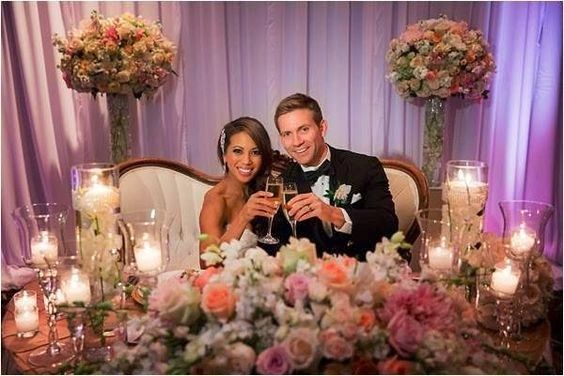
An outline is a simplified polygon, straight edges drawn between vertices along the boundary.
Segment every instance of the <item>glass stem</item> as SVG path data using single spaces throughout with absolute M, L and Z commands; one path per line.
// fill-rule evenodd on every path
M 273 216 L 271 216 L 269 217 L 268 228 L 268 234 L 266 235 L 271 236 L 272 236 L 271 233 L 273 218 Z
M 296 224 L 296 220 L 291 220 L 292 232 L 294 238 L 297 238 Z
M 55 277 L 52 269 L 48 278 L 50 279 L 48 295 L 48 300 L 47 311 L 49 315 L 48 321 L 49 331 L 48 336 L 49 346 L 48 351 L 51 356 L 55 356 L 60 353 L 61 349 L 57 342 L 58 342 L 58 333 L 56 325 L 56 308 L 55 304 L 56 296 Z
M 511 345 L 510 340 L 516 333 L 515 320 L 513 316 L 514 315 L 513 304 L 511 300 L 500 299 L 496 299 L 496 314 L 500 340 L 500 346 L 503 348 L 510 349 Z

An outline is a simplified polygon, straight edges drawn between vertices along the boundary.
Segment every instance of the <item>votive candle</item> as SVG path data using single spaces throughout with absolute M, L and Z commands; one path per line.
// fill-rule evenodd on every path
M 18 293 L 14 295 L 14 301 L 15 309 L 23 311 L 28 310 L 32 310 L 37 308 L 37 299 L 35 291 L 23 290 Z
M 143 234 L 141 244 L 134 247 L 134 253 L 137 267 L 140 272 L 148 272 L 160 269 L 162 265 L 162 254 L 161 249 L 156 242 L 151 240 L 150 236 L 147 234 Z
M 39 325 L 39 317 L 37 307 L 33 308 L 35 309 L 29 310 L 15 310 L 15 325 L 16 323 L 17 336 L 21 338 L 26 338 L 31 337 L 38 331 Z
M 536 240 L 535 233 L 529 230 L 522 224 L 519 228 L 519 230 L 514 231 L 511 236 L 510 242 L 511 248 L 515 254 L 520 255 L 526 254 L 532 249 L 534 245 Z
M 56 237 L 46 231 L 42 231 L 40 234 L 32 238 L 30 242 L 31 248 L 32 265 L 39 267 L 47 267 L 47 263 L 56 262 L 58 255 L 58 242 Z
M 65 299 L 68 303 L 72 304 L 75 302 L 82 302 L 86 304 L 90 303 L 91 299 L 91 291 L 88 276 L 79 269 L 73 269 L 69 272 L 71 273 L 66 274 L 64 278 L 61 283 L 61 289 L 63 293 Z
M 452 268 L 453 260 L 453 254 L 452 249 L 446 246 L 441 245 L 434 247 L 430 247 L 428 253 L 429 267 L 433 269 L 439 269 L 443 270 Z
M 496 291 L 503 294 L 511 296 L 515 294 L 519 283 L 520 271 L 512 268 L 511 262 L 507 261 L 502 264 L 496 267 L 496 271 L 493 272 L 491 282 L 491 288 Z

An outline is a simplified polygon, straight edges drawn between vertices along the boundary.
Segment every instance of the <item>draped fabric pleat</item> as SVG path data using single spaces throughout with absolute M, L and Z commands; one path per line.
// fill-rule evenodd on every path
M 306 92 L 319 100 L 329 125 L 327 141 L 334 146 L 377 156 L 400 156 L 421 164 L 423 132 L 423 101 L 401 99 L 386 80 L 385 54 L 390 40 L 414 22 L 444 14 L 482 30 L 492 49 L 497 65 L 488 101 L 448 100 L 444 159 L 478 159 L 489 163 L 490 192 L 486 212 L 486 229 L 501 234 L 502 220 L 497 202 L 508 199 L 524 199 L 549 202 L 557 207 L 548 227 L 545 252 L 552 259 L 562 264 L 562 5 L 558 2 L 18 2 L 2 2 L 2 263 L 21 263 L 17 232 L 9 213 L 18 206 L 34 202 L 56 201 L 71 204 L 69 171 L 73 164 L 109 160 L 109 134 L 105 98 L 68 90 L 56 66 L 60 58 L 51 43 L 51 35 L 73 29 L 94 9 L 106 16 L 116 16 L 127 11 L 163 23 L 165 33 L 178 47 L 174 76 L 149 100 L 132 101 L 133 157 L 156 156 L 179 160 L 214 175 L 222 172 L 214 152 L 220 128 L 230 120 L 243 115 L 256 117 L 266 125 L 275 148 L 281 149 L 272 116 L 279 100 L 293 92 Z

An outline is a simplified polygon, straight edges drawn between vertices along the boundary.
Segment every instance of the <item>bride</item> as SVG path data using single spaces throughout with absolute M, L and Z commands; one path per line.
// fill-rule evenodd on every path
M 200 242 L 200 252 L 204 252 L 209 245 L 238 239 L 247 246 L 256 245 L 256 237 L 254 233 L 259 222 L 257 217 L 265 217 L 275 215 L 277 206 L 266 199 L 273 194 L 261 190 L 269 173 L 272 162 L 272 154 L 271 143 L 267 132 L 262 124 L 256 119 L 249 117 L 241 117 L 225 125 L 222 130 L 217 145 L 218 158 L 224 167 L 225 175 L 223 179 L 206 193 L 199 219 L 201 233 L 206 234 L 207 238 Z

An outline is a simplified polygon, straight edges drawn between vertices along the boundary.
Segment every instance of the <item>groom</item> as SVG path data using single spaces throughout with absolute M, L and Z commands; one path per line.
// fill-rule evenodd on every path
M 326 144 L 324 139 L 328 125 L 316 100 L 306 95 L 297 93 L 282 100 L 276 110 L 274 119 L 282 145 L 294 160 L 283 173 L 284 182 L 295 182 L 298 189 L 298 195 L 288 202 L 290 215 L 297 220 L 297 237 L 306 237 L 316 244 L 318 256 L 324 252 L 344 254 L 364 260 L 366 252 L 374 249 L 375 245 L 383 236 L 390 237 L 398 228 L 398 222 L 384 169 L 377 158 L 334 148 Z M 280 237 L 280 244 L 286 244 L 291 233 L 291 227 L 279 210 L 273 227 Z

